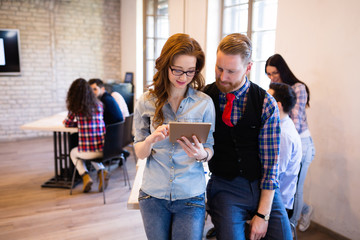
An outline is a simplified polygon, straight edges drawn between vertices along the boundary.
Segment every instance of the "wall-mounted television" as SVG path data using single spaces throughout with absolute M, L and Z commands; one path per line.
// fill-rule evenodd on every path
M 0 75 L 21 75 L 20 64 L 20 39 L 19 30 L 13 29 L 0 29 Z

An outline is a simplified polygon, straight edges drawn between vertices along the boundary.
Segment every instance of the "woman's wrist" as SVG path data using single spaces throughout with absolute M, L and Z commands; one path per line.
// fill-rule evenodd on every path
M 196 161 L 201 162 L 207 162 L 209 156 L 209 152 L 206 150 L 205 149 L 206 155 L 206 157 L 201 159 L 196 159 Z

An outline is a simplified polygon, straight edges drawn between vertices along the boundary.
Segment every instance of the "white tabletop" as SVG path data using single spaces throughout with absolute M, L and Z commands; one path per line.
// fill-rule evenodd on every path
M 128 209 L 139 209 L 139 204 L 138 200 L 139 192 L 142 182 L 143 174 L 147 160 L 145 159 L 138 159 L 136 167 L 137 170 L 135 178 L 131 191 L 128 201 L 127 206 Z
M 67 116 L 67 112 L 62 112 L 52 116 L 44 118 L 22 125 L 20 128 L 24 130 L 39 130 L 43 131 L 64 132 L 69 132 L 73 133 L 78 131 L 77 127 L 65 127 L 63 123 L 63 121 L 66 117 Z

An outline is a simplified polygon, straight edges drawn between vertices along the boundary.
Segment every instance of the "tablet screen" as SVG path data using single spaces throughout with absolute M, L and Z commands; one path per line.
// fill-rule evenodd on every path
M 169 128 L 170 136 L 169 138 L 170 142 L 175 143 L 177 139 L 181 138 L 183 136 L 187 137 L 191 142 L 193 142 L 192 135 L 198 136 L 197 137 L 201 143 L 205 143 L 207 139 L 211 125 L 211 123 L 193 122 L 171 122 L 169 124 Z

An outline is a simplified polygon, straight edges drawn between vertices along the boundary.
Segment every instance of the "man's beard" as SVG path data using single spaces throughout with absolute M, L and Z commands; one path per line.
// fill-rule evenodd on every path
M 221 82 L 219 78 L 216 78 L 216 85 L 221 92 L 226 93 L 227 93 L 240 89 L 240 88 L 243 84 L 245 81 L 245 76 L 241 81 L 231 82 L 226 82 L 229 83 L 225 85 L 221 84 Z

